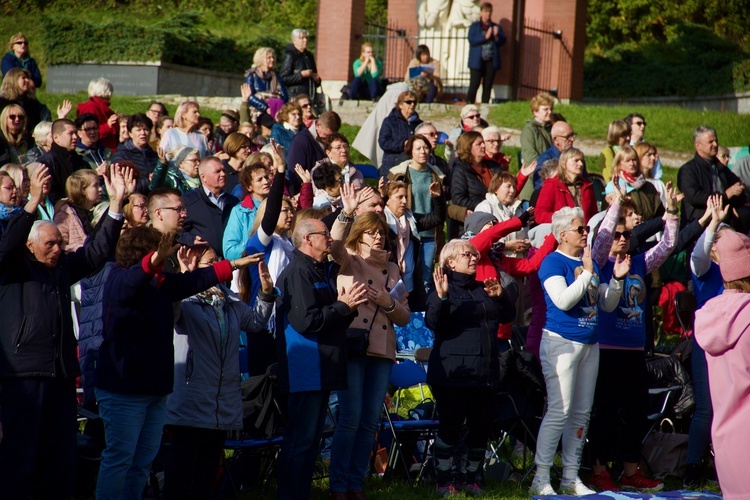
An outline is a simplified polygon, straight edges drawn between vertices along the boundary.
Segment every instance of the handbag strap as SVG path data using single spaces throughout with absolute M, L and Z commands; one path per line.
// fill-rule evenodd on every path
M 375 313 L 373 316 L 372 320 L 370 321 L 370 325 L 366 332 L 365 338 L 369 339 L 369 335 L 374 325 L 374 321 L 379 311 L 380 306 L 378 305 L 376 308 Z

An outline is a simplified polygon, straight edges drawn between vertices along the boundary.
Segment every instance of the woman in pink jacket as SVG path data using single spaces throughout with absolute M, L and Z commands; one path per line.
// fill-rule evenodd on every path
M 723 231 L 715 246 L 724 285 L 724 293 L 708 301 L 705 306 L 696 312 L 695 332 L 697 343 L 706 351 L 711 398 L 714 414 L 712 426 L 712 438 L 719 481 L 725 499 L 750 499 L 750 482 L 747 477 L 747 465 L 750 460 L 750 376 L 748 369 L 750 365 L 750 266 L 750 238 L 740 233 L 732 231 Z

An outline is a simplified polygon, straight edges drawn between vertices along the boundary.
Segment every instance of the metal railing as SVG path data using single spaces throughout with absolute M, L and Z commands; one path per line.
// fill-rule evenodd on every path
M 521 69 L 517 95 L 517 99 L 528 99 L 541 92 L 548 92 L 560 98 L 570 97 L 570 74 L 572 70 L 572 55 L 567 47 L 561 30 L 555 29 L 553 25 L 543 22 L 526 19 L 524 25 L 520 59 Z

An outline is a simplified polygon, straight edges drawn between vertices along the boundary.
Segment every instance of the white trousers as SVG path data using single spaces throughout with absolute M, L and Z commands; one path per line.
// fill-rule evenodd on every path
M 573 342 L 545 329 L 542 335 L 540 350 L 540 358 L 547 390 L 547 410 L 539 431 L 535 460 L 539 473 L 548 472 L 552 465 L 557 446 L 562 435 L 562 449 L 563 477 L 568 480 L 577 477 L 589 422 L 591 409 L 594 396 L 599 363 L 599 345 Z

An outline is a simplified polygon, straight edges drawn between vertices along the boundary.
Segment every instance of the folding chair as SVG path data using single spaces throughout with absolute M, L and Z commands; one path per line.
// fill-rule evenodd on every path
M 385 420 L 381 422 L 381 430 L 389 430 L 392 437 L 392 442 L 386 471 L 394 469 L 400 461 L 411 488 L 415 487 L 411 477 L 412 468 L 408 462 L 403 441 L 407 437 L 414 442 L 424 441 L 425 445 L 416 479 L 420 480 L 427 464 L 427 451 L 436 434 L 439 423 L 437 419 L 405 420 L 394 420 L 389 412 L 388 405 L 384 401 L 384 416 Z M 396 391 L 426 383 L 426 373 L 418 364 L 411 360 L 405 360 L 399 363 L 394 364 L 390 380 L 390 384 L 395 387 Z M 397 405 L 400 397 L 396 395 Z

